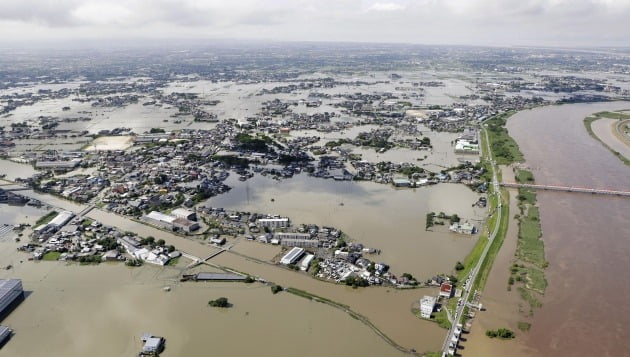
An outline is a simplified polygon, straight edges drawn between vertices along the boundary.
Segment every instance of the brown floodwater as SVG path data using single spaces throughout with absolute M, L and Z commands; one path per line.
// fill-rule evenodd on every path
M 628 355 L 627 337 L 630 333 L 630 305 L 626 302 L 630 292 L 630 276 L 625 271 L 630 253 L 630 199 L 585 194 L 539 191 L 538 196 L 546 258 L 550 262 L 545 274 L 549 283 L 542 307 L 534 313 L 533 324 L 526 343 L 544 356 L 617 356 Z M 630 108 L 629 102 L 609 103 L 583 104 L 543 107 L 518 113 L 508 120 L 508 129 L 519 145 L 538 183 L 599 188 L 630 191 L 630 169 L 597 141 L 589 136 L 583 124 L 584 117 L 595 112 Z
M 477 236 L 468 236 L 451 233 L 443 227 L 436 226 L 433 232 L 426 232 L 425 227 L 426 214 L 432 212 L 456 213 L 462 218 L 480 227 L 486 216 L 485 210 L 471 206 L 480 196 L 462 184 L 442 184 L 414 189 L 395 189 L 390 185 L 367 182 L 340 182 L 309 177 L 303 174 L 288 180 L 278 181 L 258 175 L 242 184 L 233 174 L 226 183 L 234 188 L 227 193 L 209 199 L 204 205 L 242 211 L 275 214 L 291 217 L 293 224 L 310 223 L 339 228 L 352 240 L 382 251 L 381 255 L 367 257 L 373 260 L 388 263 L 395 274 L 410 273 L 424 281 L 437 273 L 450 272 L 458 260 L 463 260 L 475 244 Z
M 141 349 L 140 337 L 145 331 L 167 338 L 165 356 L 192 356 L 203 355 L 236 356 L 248 355 L 267 356 L 289 355 L 320 356 L 331 351 L 344 355 L 398 356 L 402 354 L 382 341 L 366 326 L 339 310 L 286 293 L 272 294 L 269 288 L 261 284 L 217 283 L 180 283 L 176 281 L 177 269 L 148 266 L 132 269 L 116 263 L 97 266 L 66 265 L 60 262 L 16 262 L 14 271 L 1 271 L 1 278 L 20 276 L 29 296 L 1 323 L 15 329 L 15 334 L 0 352 L 0 356 L 41 356 L 45 355 L 66 356 L 135 356 Z M 226 310 L 207 307 L 207 300 L 227 296 L 233 307 Z M 163 286 L 171 286 L 171 292 L 163 292 Z

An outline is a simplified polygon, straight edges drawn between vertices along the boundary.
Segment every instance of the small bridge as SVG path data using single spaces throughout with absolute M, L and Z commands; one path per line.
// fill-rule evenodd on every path
M 512 183 L 506 183 L 504 182 L 499 184 L 505 187 L 522 188 L 526 188 L 540 190 L 560 191 L 567 192 L 589 193 L 591 194 L 608 195 L 617 196 L 630 197 L 630 191 L 618 191 L 614 190 L 598 189 L 578 187 L 557 186 L 551 185 L 528 184 Z
M 182 256 L 183 256 L 194 261 L 190 263 L 186 268 L 190 268 L 203 264 L 207 264 L 207 261 L 220 254 L 224 252 L 229 249 L 222 249 L 215 252 L 204 258 L 200 258 L 187 253 L 182 252 Z

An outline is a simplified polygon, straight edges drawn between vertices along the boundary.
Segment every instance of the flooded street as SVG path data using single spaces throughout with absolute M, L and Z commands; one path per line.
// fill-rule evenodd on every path
M 630 209 L 630 199 L 583 194 L 539 191 L 538 196 L 546 257 L 549 262 L 546 274 L 549 285 L 540 310 L 535 312 L 527 344 L 544 356 L 562 355 L 627 356 L 627 337 L 630 332 L 630 306 L 626 303 L 630 292 L 630 276 L 624 273 L 626 259 L 630 254 L 628 216 Z M 626 101 L 613 103 L 581 104 L 545 107 L 518 113 L 508 120 L 508 130 L 518 143 L 538 183 L 630 191 L 630 169 L 587 133 L 582 122 L 587 115 L 598 111 L 626 109 L 630 106 Z
M 413 189 L 395 189 L 390 185 L 383 185 L 370 182 L 339 182 L 314 178 L 302 174 L 288 180 L 277 181 L 263 176 L 256 176 L 244 183 L 240 182 L 232 175 L 226 183 L 234 187 L 230 192 L 209 199 L 204 205 L 242 211 L 276 214 L 289 217 L 294 224 L 311 223 L 339 228 L 353 240 L 383 252 L 375 260 L 389 263 L 396 275 L 407 271 L 423 281 L 435 274 L 451 271 L 456 261 L 463 260 L 475 244 L 477 236 L 458 235 L 436 226 L 434 233 L 425 231 L 426 212 L 457 213 L 461 218 L 479 226 L 480 222 L 484 217 L 485 210 L 471 207 L 479 196 L 464 185 L 444 184 Z

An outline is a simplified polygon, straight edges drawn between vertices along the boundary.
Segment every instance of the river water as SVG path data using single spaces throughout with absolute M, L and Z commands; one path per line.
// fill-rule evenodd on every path
M 540 191 L 538 195 L 546 257 L 550 264 L 546 274 L 549 283 L 541 310 L 535 311 L 532 328 L 525 342 L 543 356 L 617 356 L 628 355 L 627 337 L 630 333 L 630 306 L 626 302 L 630 292 L 630 276 L 625 271 L 630 251 L 630 199 L 584 194 Z M 630 108 L 628 101 L 611 103 L 581 104 L 544 107 L 518 113 L 508 120 L 508 130 L 520 146 L 528 165 L 532 167 L 537 183 L 630 191 L 630 167 L 626 166 L 599 142 L 589 136 L 582 122 L 585 117 L 595 112 Z

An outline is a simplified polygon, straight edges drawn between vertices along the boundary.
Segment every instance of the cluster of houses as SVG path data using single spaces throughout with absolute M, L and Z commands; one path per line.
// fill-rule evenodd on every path
M 59 260 L 77 260 L 81 262 L 116 261 L 123 261 L 131 258 L 158 265 L 166 265 L 171 259 L 179 257 L 181 253 L 177 251 L 171 246 L 155 245 L 154 241 L 148 242 L 137 237 L 121 231 L 113 227 L 105 226 L 98 222 L 75 215 L 68 211 L 62 211 L 48 222 L 34 228 L 32 237 L 34 241 L 19 248 L 19 250 L 30 252 L 35 260 L 43 259 L 49 253 L 56 253 L 55 258 Z

